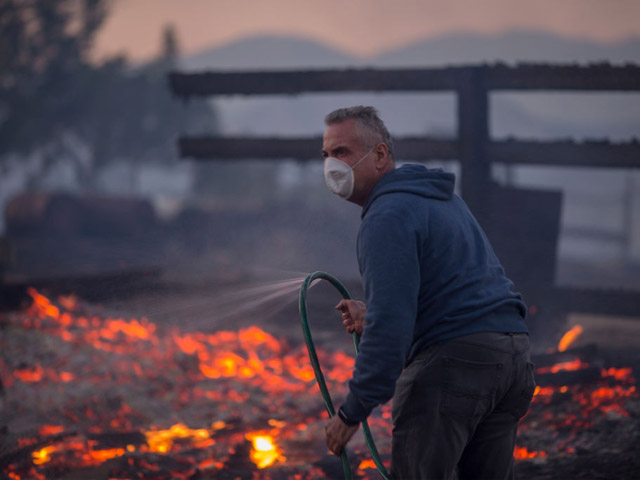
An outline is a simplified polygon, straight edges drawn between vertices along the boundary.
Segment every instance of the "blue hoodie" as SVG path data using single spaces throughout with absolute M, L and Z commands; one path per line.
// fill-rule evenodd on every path
M 527 333 L 525 322 L 526 307 L 520 295 L 512 290 L 513 284 L 506 276 L 483 231 L 461 198 L 454 194 L 455 176 L 440 169 L 428 169 L 420 165 L 405 165 L 386 174 L 374 187 L 362 211 L 362 221 L 358 236 L 358 258 L 364 289 L 367 310 L 364 329 L 352 379 L 349 383 L 349 393 L 342 408 L 347 417 L 354 421 L 363 421 L 376 406 L 387 402 L 393 395 L 396 381 L 404 368 L 420 352 L 429 346 L 442 341 L 477 332 Z

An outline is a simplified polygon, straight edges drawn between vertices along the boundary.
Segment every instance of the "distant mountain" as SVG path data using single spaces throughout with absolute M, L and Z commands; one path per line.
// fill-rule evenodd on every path
M 520 62 L 581 63 L 612 62 L 610 63 L 640 62 L 640 37 L 613 43 L 598 43 L 585 39 L 573 39 L 546 33 L 531 31 L 514 31 L 496 35 L 484 35 L 468 33 L 452 34 L 426 40 L 400 48 L 391 50 L 377 56 L 373 61 L 377 66 L 416 67 L 503 62 L 512 64 Z
M 245 38 L 219 47 L 210 48 L 182 59 L 181 66 L 184 70 L 224 69 L 246 70 L 267 69 L 308 69 L 358 67 L 419 67 L 501 62 L 512 63 L 522 62 L 587 63 L 609 62 L 616 63 L 640 63 L 640 37 L 612 43 L 598 43 L 588 39 L 574 39 L 543 32 L 529 31 L 515 31 L 493 35 L 466 33 L 449 34 L 413 43 L 400 48 L 395 48 L 369 58 L 357 57 L 309 39 L 283 36 L 257 36 Z
M 187 71 L 212 69 L 217 70 L 248 70 L 318 68 L 345 67 L 352 66 L 357 60 L 353 57 L 339 51 L 310 40 L 298 38 L 274 36 L 254 36 L 214 48 L 205 50 L 197 54 L 186 57 L 181 61 L 181 67 Z

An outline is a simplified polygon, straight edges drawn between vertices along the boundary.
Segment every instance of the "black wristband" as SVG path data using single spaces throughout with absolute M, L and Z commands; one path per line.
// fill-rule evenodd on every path
M 342 407 L 340 407 L 337 413 L 339 417 L 346 425 L 350 426 L 354 426 L 359 424 L 361 422 L 350 420 L 345 413 Z

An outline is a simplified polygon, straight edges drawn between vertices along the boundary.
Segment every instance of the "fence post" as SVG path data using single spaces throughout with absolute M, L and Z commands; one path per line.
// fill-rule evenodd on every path
M 484 205 L 488 199 L 491 182 L 491 165 L 486 153 L 489 137 L 489 99 L 484 77 L 484 66 L 467 68 L 461 77 L 457 92 L 457 104 L 458 136 L 460 157 L 462 196 L 480 221 L 485 210 Z

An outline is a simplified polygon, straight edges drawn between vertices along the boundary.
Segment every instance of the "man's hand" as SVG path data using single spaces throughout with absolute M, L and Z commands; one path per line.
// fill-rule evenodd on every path
M 347 425 L 338 415 L 333 415 L 325 426 L 326 440 L 326 444 L 330 451 L 340 457 L 342 451 L 359 427 L 359 424 L 352 426 Z
M 353 333 L 354 331 L 360 335 L 362 334 L 364 328 L 365 316 L 367 310 L 365 304 L 361 301 L 342 299 L 335 308 L 342 312 L 343 325 L 344 325 L 348 333 Z

